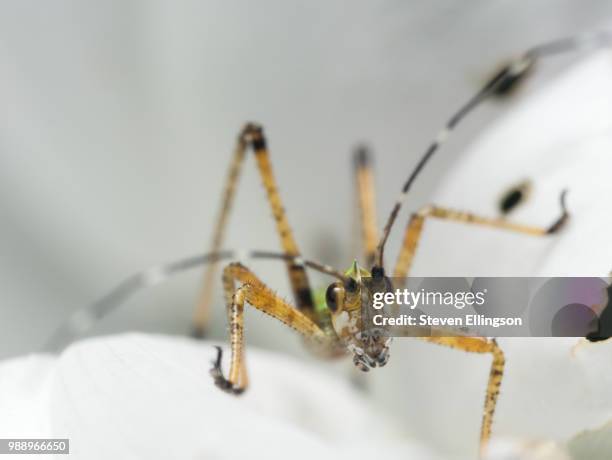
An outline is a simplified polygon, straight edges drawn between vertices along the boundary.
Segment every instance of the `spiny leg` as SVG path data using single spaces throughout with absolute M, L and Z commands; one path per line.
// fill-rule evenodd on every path
M 253 127 L 250 134 L 252 146 L 267 194 L 283 249 L 286 254 L 293 256 L 299 256 L 300 252 L 288 222 L 273 173 L 262 129 L 258 127 Z M 307 275 L 303 264 L 295 259 L 287 261 L 287 267 L 297 308 L 310 318 L 314 319 L 314 302 Z
M 241 171 L 246 151 L 246 145 L 243 138 L 243 134 L 241 132 L 230 164 L 222 199 L 221 206 L 213 234 L 211 245 L 211 252 L 218 252 L 222 245 L 228 220 L 234 197 L 237 184 Z M 194 335 L 198 336 L 202 336 L 206 326 L 210 319 L 210 305 L 212 301 L 213 289 L 218 262 L 214 261 L 207 268 L 204 275 L 202 290 L 194 315 L 193 321 L 194 327 Z
M 429 217 L 502 229 L 535 236 L 543 236 L 553 234 L 560 230 L 569 218 L 565 201 L 566 192 L 562 191 L 560 201 L 562 213 L 550 227 L 546 228 L 514 223 L 501 218 L 493 218 L 481 217 L 474 214 L 435 206 L 427 206 L 411 216 L 405 232 L 404 239 L 395 267 L 393 276 L 396 280 L 405 278 L 409 272 L 422 231 L 425 219 Z
M 221 367 L 221 349 L 217 347 L 218 353 L 211 373 L 217 386 L 225 391 L 236 394 L 242 393 L 248 385 L 248 379 L 244 356 L 244 302 L 273 317 L 302 334 L 308 339 L 321 346 L 330 345 L 338 338 L 326 334 L 320 327 L 307 316 L 279 297 L 254 275 L 250 270 L 239 263 L 232 263 L 223 270 L 223 279 L 229 324 L 230 336 L 231 360 L 230 369 L 227 379 L 223 374 Z M 240 283 L 240 287 L 235 289 L 236 282 Z
M 360 146 L 356 151 L 354 156 L 357 191 L 358 205 L 360 217 L 362 237 L 362 244 L 366 267 L 370 267 L 374 264 L 378 240 L 377 219 L 375 200 L 375 190 L 371 160 L 369 152 L 366 147 Z
M 265 138 L 261 127 L 253 124 L 247 124 L 239 135 L 236 149 L 231 163 L 220 212 L 213 236 L 212 251 L 217 251 L 222 243 L 242 164 L 244 160 L 246 151 L 249 146 L 253 149 L 258 167 L 276 223 L 277 231 L 280 237 L 281 245 L 285 253 L 290 256 L 299 256 L 300 252 L 288 222 L 272 170 Z M 314 303 L 307 275 L 303 266 L 298 259 L 287 259 L 287 267 L 291 284 L 297 307 L 309 317 L 314 318 Z M 202 335 L 207 324 L 210 314 L 210 306 L 216 270 L 216 264 L 211 264 L 205 273 L 202 293 L 194 317 L 195 335 Z
M 430 217 L 509 230 L 529 235 L 540 236 L 552 234 L 560 230 L 569 217 L 565 202 L 565 191 L 560 198 L 562 212 L 560 217 L 549 227 L 545 228 L 514 223 L 498 218 L 485 218 L 470 213 L 457 211 L 434 206 L 428 206 L 412 216 L 406 230 L 403 244 L 394 271 L 395 284 L 404 284 L 400 280 L 404 280 L 410 269 L 422 231 L 425 219 Z M 474 353 L 492 353 L 493 359 L 487 387 L 481 428 L 480 443 L 480 456 L 484 455 L 487 443 L 490 437 L 492 422 L 503 374 L 504 362 L 504 354 L 495 341 L 476 337 L 435 337 L 421 337 L 421 339 L 433 343 Z
M 467 352 L 483 354 L 490 353 L 493 358 L 488 380 L 481 425 L 480 440 L 480 458 L 484 457 L 487 445 L 490 438 L 494 414 L 503 376 L 505 361 L 503 352 L 494 338 L 490 340 L 478 337 L 441 337 L 433 336 L 431 337 L 421 337 L 419 339 L 432 343 L 453 348 Z

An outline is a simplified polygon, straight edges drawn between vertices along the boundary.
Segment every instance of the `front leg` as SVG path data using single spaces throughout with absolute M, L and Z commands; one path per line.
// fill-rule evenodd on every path
M 328 335 L 310 318 L 278 296 L 254 275 L 250 270 L 239 263 L 232 263 L 225 268 L 223 274 L 223 281 L 226 299 L 230 336 L 231 361 L 229 373 L 227 379 L 223 374 L 221 367 L 221 361 L 222 353 L 220 347 L 211 374 L 216 385 L 224 391 L 235 394 L 241 394 L 248 387 L 248 377 L 245 365 L 244 352 L 244 302 L 275 318 L 303 335 L 310 340 L 322 347 L 332 345 L 337 338 Z M 235 281 L 241 283 L 240 287 L 235 288 Z

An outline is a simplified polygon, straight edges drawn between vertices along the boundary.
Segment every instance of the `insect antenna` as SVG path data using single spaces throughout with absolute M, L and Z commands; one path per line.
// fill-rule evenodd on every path
M 291 260 L 317 271 L 330 275 L 344 281 L 348 281 L 348 277 L 329 266 L 295 256 L 280 252 L 254 250 L 245 252 L 225 250 L 195 255 L 156 265 L 146 268 L 126 278 L 98 300 L 78 309 L 59 326 L 44 346 L 45 351 L 57 351 L 88 331 L 100 320 L 124 304 L 137 293 L 143 290 L 160 284 L 178 275 L 201 267 L 213 262 L 246 259 Z
M 582 48 L 586 49 L 610 46 L 608 45 L 612 44 L 612 30 L 602 30 L 595 32 L 563 38 L 535 46 L 526 52 L 525 55 L 534 58 L 548 56 L 577 50 Z
M 269 259 L 276 259 L 289 260 L 299 265 L 300 264 L 312 269 L 332 276 L 344 282 L 348 282 L 350 278 L 339 271 L 328 265 L 319 263 L 311 260 L 303 259 L 302 257 L 291 255 L 284 253 L 280 253 L 264 251 L 255 251 L 250 252 L 250 257 L 254 259 L 262 258 Z

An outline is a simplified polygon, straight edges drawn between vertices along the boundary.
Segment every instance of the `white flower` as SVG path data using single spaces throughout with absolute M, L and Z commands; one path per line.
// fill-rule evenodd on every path
M 278 354 L 249 349 L 247 357 L 252 383 L 250 390 L 239 397 L 226 394 L 214 386 L 208 371 L 216 352 L 211 343 L 171 337 L 130 334 L 79 342 L 65 350 L 59 357 L 33 356 L 6 362 L 0 365 L 0 431 L 3 437 L 47 437 L 70 438 L 71 458 L 98 459 L 161 459 L 176 458 L 187 459 L 296 458 L 301 459 L 332 458 L 349 459 L 384 454 L 391 458 L 434 458 L 418 443 L 402 437 L 400 427 L 390 421 L 344 379 L 331 376 L 314 364 L 304 364 Z

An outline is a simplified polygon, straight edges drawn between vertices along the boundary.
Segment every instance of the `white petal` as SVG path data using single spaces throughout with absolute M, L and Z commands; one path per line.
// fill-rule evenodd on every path
M 529 441 L 513 439 L 496 439 L 491 443 L 486 456 L 486 460 L 570 460 L 571 458 L 565 448 L 551 441 Z
M 572 438 L 568 444 L 568 448 L 572 455 L 573 460 L 607 460 L 610 456 L 610 452 L 612 452 L 612 422 L 610 422 L 597 429 L 584 431 Z
M 40 400 L 37 395 L 46 394 L 37 410 L 24 413 L 23 430 L 13 432 L 27 438 L 35 434 L 70 438 L 70 446 L 75 458 L 102 459 L 146 458 L 151 459 L 183 458 L 224 459 L 249 458 L 331 458 L 350 459 L 366 452 L 384 452 L 387 458 L 435 458 L 417 443 L 408 441 L 400 426 L 376 412 L 363 396 L 342 379 L 331 376 L 317 366 L 301 364 L 288 358 L 250 348 L 246 354 L 252 384 L 248 392 L 239 397 L 228 395 L 215 388 L 208 373 L 215 351 L 210 343 L 170 337 L 130 334 L 79 342 L 68 349 L 55 361 L 45 357 L 15 361 L 0 365 L 0 392 L 18 408 L 28 401 Z M 8 426 L 12 421 L 12 413 L 3 410 L 0 414 L 0 427 Z M 36 431 L 37 419 L 48 420 L 49 424 L 44 431 Z M 3 399 L 1 408 L 11 407 Z M 30 382 L 27 387 L 18 389 L 25 382 Z
M 47 410 L 48 392 L 48 382 L 54 366 L 54 357 L 47 355 L 31 355 L 25 357 L 8 360 L 0 363 L 0 432 L 3 438 L 29 438 L 44 437 L 50 434 L 49 415 Z

